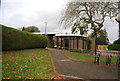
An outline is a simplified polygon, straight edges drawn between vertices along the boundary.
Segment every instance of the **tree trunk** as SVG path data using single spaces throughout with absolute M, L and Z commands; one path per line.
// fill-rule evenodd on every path
M 117 18 L 116 20 L 119 24 L 119 26 L 118 31 L 119 29 L 118 33 L 118 37 L 120 40 L 120 22 Z M 119 11 L 118 9 L 119 13 L 118 16 L 120 13 L 120 0 L 118 3 L 118 7 Z
M 92 36 L 91 47 L 91 54 L 95 54 L 96 56 L 96 36 L 94 36 L 93 38 Z
M 94 54 L 95 46 L 95 37 L 92 37 L 91 44 L 91 54 Z

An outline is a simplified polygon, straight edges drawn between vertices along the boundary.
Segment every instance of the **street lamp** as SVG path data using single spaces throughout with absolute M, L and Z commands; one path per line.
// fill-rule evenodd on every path
M 120 13 L 119 13 L 116 19 L 116 20 L 119 24 L 119 40 L 120 38 Z

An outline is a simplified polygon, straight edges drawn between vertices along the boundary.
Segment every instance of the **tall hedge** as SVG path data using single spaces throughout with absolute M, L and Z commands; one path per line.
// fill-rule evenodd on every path
M 48 40 L 45 36 L 32 34 L 32 33 L 22 31 L 12 28 L 11 28 L 1 25 L 0 27 L 2 27 L 2 48 L 3 52 L 5 50 L 17 50 L 21 49 L 34 48 L 45 48 L 47 46 Z

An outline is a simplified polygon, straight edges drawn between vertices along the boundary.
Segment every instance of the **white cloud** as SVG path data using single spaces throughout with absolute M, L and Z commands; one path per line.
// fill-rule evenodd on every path
M 108 35 L 108 37 L 111 43 L 118 39 L 118 23 L 114 20 L 116 19 L 109 19 L 107 18 L 104 25 L 104 28 L 106 28 Z
M 17 28 L 18 27 L 24 26 L 35 25 L 39 25 L 40 27 L 40 24 L 45 24 L 40 22 L 44 22 L 47 21 L 49 23 L 53 23 L 53 26 L 51 25 L 53 28 L 54 26 L 57 22 L 56 22 L 58 15 L 59 17 L 60 11 L 65 3 L 67 1 L 63 0 L 4 0 L 2 1 L 2 5 L 1 9 L 2 9 L 0 14 L 2 14 L 1 18 L 0 18 L 1 20 L 0 21 L 1 23 L 12 27 L 12 26 Z
M 43 33 L 44 31 L 45 22 L 49 23 L 48 24 L 48 29 L 46 30 L 53 32 L 51 31 L 55 31 L 62 32 L 60 31 L 66 32 L 66 31 L 70 32 L 70 29 L 65 29 L 67 30 L 60 28 L 60 27 L 58 23 L 58 19 L 59 19 L 62 8 L 64 8 L 65 5 L 68 0 L 2 0 L 2 3 L 0 11 L 0 23 L 2 24 L 16 28 L 22 27 L 25 26 L 25 27 L 33 25 L 37 26 Z M 112 42 L 117 39 L 118 39 L 118 23 L 116 22 L 112 22 L 111 20 L 107 19 L 105 23 L 105 26 L 103 26 L 107 29 L 109 40 L 110 38 L 110 42 Z

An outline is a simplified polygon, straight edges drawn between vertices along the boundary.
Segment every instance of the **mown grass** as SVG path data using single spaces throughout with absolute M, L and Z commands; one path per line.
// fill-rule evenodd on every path
M 114 50 L 108 50 L 105 52 L 120 52 L 120 51 Z
M 112 73 L 119 75 L 120 75 L 120 71 L 118 70 L 112 70 Z
M 94 55 L 87 54 L 81 53 L 71 52 L 67 51 L 63 51 L 62 53 L 72 59 L 77 60 L 86 61 L 90 62 L 94 62 L 94 58 L 95 60 Z M 102 63 L 106 63 L 106 61 L 107 57 L 102 55 L 100 57 L 100 62 Z M 118 56 L 117 58 L 117 56 L 113 56 L 112 59 L 111 63 L 114 64 L 116 64 Z
M 2 73 L 3 77 L 1 78 L 6 79 L 49 79 L 55 75 L 56 73 L 55 74 L 54 69 L 52 65 L 50 56 L 49 55 L 49 51 L 46 49 L 26 49 L 28 50 L 14 51 L 7 51 L 3 52 L 2 61 Z

